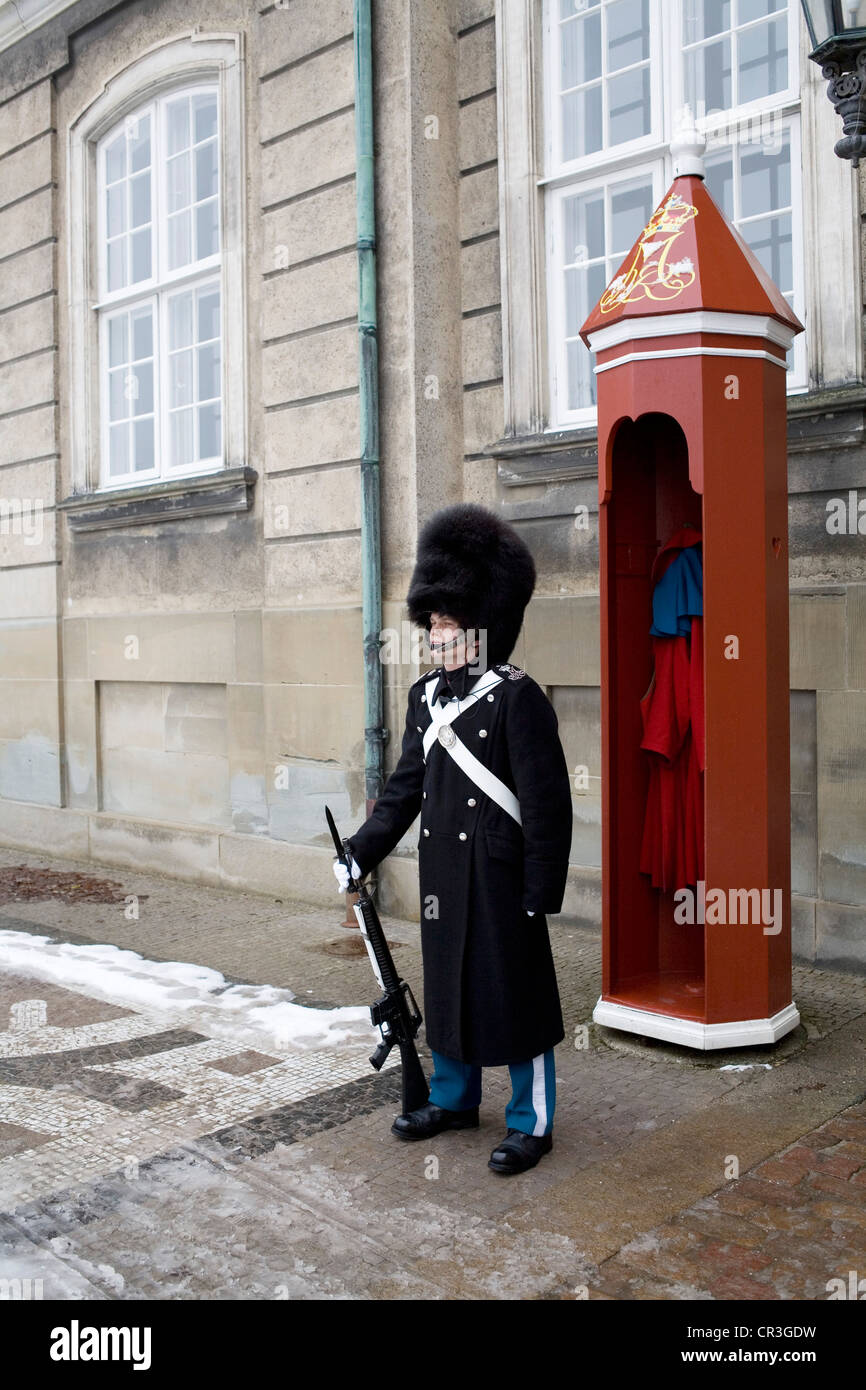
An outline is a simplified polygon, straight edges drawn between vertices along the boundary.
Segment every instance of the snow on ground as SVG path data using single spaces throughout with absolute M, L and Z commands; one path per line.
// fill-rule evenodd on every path
M 369 1008 L 362 1006 L 321 1010 L 297 1004 L 292 991 L 267 985 L 228 985 L 220 971 L 190 963 L 149 961 L 134 951 L 109 945 L 80 945 L 57 942 L 48 937 L 0 929 L 0 968 L 35 979 L 47 981 L 115 1004 L 164 1015 L 176 1026 L 184 1025 L 213 1037 L 225 1038 L 268 1052 L 376 1042 L 379 1033 L 370 1024 Z

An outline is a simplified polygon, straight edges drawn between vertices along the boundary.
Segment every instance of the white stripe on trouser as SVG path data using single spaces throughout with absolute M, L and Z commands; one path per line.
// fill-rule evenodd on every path
M 533 1074 L 532 1091 L 532 1102 L 537 1118 L 533 1132 L 533 1136 L 543 1136 L 547 1128 L 547 1113 L 544 1054 L 541 1054 L 532 1059 Z

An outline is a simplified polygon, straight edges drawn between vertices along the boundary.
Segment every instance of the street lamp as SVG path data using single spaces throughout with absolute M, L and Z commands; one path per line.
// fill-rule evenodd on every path
M 843 138 L 836 143 L 835 152 L 841 158 L 851 159 L 854 167 L 858 168 L 861 155 L 866 154 L 866 0 L 801 0 L 813 49 L 809 56 L 821 67 L 823 76 L 829 81 L 828 95 L 843 123 Z

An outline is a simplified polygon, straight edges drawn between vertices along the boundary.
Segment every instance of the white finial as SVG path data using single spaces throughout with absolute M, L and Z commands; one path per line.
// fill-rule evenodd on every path
M 689 106 L 685 105 L 681 110 L 680 119 L 670 146 L 673 163 L 674 178 L 688 175 L 705 178 L 706 170 L 703 156 L 707 144 L 706 139 L 697 128 L 696 123 Z

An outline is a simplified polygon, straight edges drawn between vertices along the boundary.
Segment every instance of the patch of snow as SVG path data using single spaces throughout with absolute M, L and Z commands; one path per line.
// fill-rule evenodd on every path
M 772 1069 L 772 1064 L 764 1063 L 754 1063 L 752 1064 L 727 1064 L 720 1067 L 719 1071 L 744 1071 L 752 1069 Z
M 6 969 L 34 979 L 48 981 L 98 999 L 165 1015 L 173 1026 L 183 1025 L 213 1037 L 226 1038 L 266 1052 L 276 1053 L 348 1043 L 367 1045 L 379 1038 L 365 1006 L 320 1010 L 297 1004 L 292 991 L 267 985 L 229 985 L 219 971 L 191 963 L 150 961 L 131 950 L 108 945 L 79 945 L 53 941 L 50 937 L 0 930 L 0 963 Z

